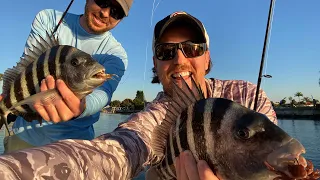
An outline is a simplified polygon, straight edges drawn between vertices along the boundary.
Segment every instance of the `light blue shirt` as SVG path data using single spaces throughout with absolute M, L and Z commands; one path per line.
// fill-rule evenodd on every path
M 78 117 L 69 121 L 55 124 L 44 121 L 41 126 L 37 121 L 27 122 L 21 117 L 17 118 L 13 126 L 13 130 L 21 139 L 34 146 L 41 146 L 58 140 L 67 139 L 84 139 L 89 140 L 93 139 L 95 135 L 94 133 L 93 124 L 98 121 L 101 109 L 108 104 L 109 104 L 113 93 L 116 89 L 120 80 L 124 73 L 127 67 L 127 55 L 124 49 L 118 41 L 112 36 L 111 32 L 105 32 L 104 34 L 98 35 L 90 34 L 83 29 L 80 24 L 80 15 L 78 15 L 67 13 L 63 21 L 59 27 L 56 33 L 57 36 L 61 45 L 70 45 L 90 54 L 101 64 L 105 67 L 107 73 L 114 74 L 120 76 L 114 80 L 109 80 L 99 87 L 86 97 L 86 108 L 82 114 Z M 62 12 L 56 11 L 51 9 L 47 9 L 39 12 L 36 16 L 31 26 L 31 31 L 27 40 L 25 49 L 31 46 L 29 45 L 35 43 L 35 38 L 39 39 L 39 35 L 45 37 L 46 31 L 51 33 L 62 16 Z M 27 51 L 25 50 L 24 56 Z

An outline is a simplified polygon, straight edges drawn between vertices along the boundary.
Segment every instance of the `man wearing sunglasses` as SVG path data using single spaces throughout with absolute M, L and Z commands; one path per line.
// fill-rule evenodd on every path
M 52 76 L 48 76 L 42 83 L 40 88 L 42 91 L 56 87 L 64 99 L 50 106 L 45 106 L 39 105 L 34 107 L 45 121 L 40 125 L 37 121 L 27 122 L 21 117 L 17 117 L 13 125 L 13 129 L 14 135 L 6 137 L 4 141 L 5 152 L 36 146 L 40 146 L 63 139 L 85 139 L 90 140 L 94 138 L 94 133 L 93 124 L 98 121 L 100 110 L 110 102 L 113 93 L 116 89 L 127 67 L 127 53 L 121 45 L 109 31 L 117 26 L 123 18 L 128 16 L 133 0 L 86 0 L 85 9 L 84 14 L 80 15 L 66 13 L 61 24 L 58 23 L 64 13 L 50 9 L 46 9 L 39 12 L 33 21 L 31 31 L 28 37 L 25 49 L 23 56 L 27 56 L 29 51 L 25 50 L 32 45 L 41 37 L 46 38 L 46 32 L 51 33 L 56 29 L 55 35 L 59 40 L 60 44 L 73 46 L 90 54 L 96 60 L 105 67 L 107 73 L 116 74 L 115 80 L 111 80 L 106 82 L 100 87 L 96 89 L 82 102 L 71 92 L 63 82 L 55 81 Z
M 204 76 L 210 72 L 211 64 L 209 45 L 209 37 L 202 23 L 194 17 L 184 12 L 176 12 L 166 17 L 157 23 L 154 30 L 153 51 L 154 55 L 153 60 L 154 66 L 153 71 L 155 75 L 151 83 L 161 83 L 164 91 L 159 93 L 153 102 L 149 103 L 143 111 L 133 114 L 115 130 L 90 141 L 82 140 L 64 140 L 46 146 L 14 153 L 6 156 L 0 156 L 0 171 L 5 171 L 9 174 L 20 174 L 21 170 L 16 166 L 7 164 L 2 167 L 1 165 L 14 157 L 15 164 L 20 164 L 20 166 L 32 164 L 32 168 L 28 168 L 23 172 L 26 174 L 30 172 L 29 177 L 38 177 L 40 172 L 48 172 L 47 177 L 56 177 L 53 171 L 62 172 L 68 172 L 67 176 L 71 179 L 83 179 L 83 171 L 87 172 L 86 179 L 130 179 L 138 175 L 148 165 L 152 162 L 159 162 L 160 159 L 156 157 L 151 147 L 152 134 L 156 126 L 161 124 L 165 116 L 168 103 L 166 97 L 171 95 L 171 86 L 173 81 L 181 86 L 181 77 L 194 89 L 191 85 L 191 77 L 193 77 L 200 85 L 204 93 L 205 97 L 218 97 L 230 99 L 248 107 L 253 108 L 256 86 L 246 81 L 228 80 L 208 79 Z M 214 180 L 218 179 L 209 168 L 207 164 L 203 161 L 196 163 L 190 151 L 183 151 L 175 161 L 177 180 L 203 180 L 207 179 Z M 268 116 L 271 121 L 278 123 L 271 104 L 265 93 L 261 89 L 257 109 L 258 111 Z M 150 179 L 157 179 L 148 173 Z M 24 157 L 28 154 L 28 162 Z M 45 160 L 50 159 L 49 163 Z M 45 168 L 42 164 L 46 164 Z

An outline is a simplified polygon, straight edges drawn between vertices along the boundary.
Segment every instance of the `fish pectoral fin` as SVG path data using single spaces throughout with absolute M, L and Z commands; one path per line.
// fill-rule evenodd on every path
M 62 99 L 62 98 L 59 93 L 57 89 L 51 89 L 46 91 L 40 92 L 29 97 L 25 99 L 24 100 L 17 103 L 10 108 L 10 110 L 15 108 L 16 107 L 20 106 L 25 104 L 31 106 L 32 108 L 35 104 L 44 106 L 52 104 L 56 104 L 58 101 Z

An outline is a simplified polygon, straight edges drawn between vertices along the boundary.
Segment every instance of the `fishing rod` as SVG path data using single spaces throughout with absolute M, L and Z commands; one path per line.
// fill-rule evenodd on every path
M 71 0 L 68 6 L 64 12 L 58 23 L 55 27 L 55 28 L 52 33 L 53 36 L 54 34 L 57 30 L 61 23 L 62 23 L 63 19 L 71 6 L 74 0 Z
M 257 86 L 255 98 L 254 105 L 254 109 L 256 112 L 257 106 L 257 102 L 259 97 L 259 93 L 261 81 L 262 77 L 270 78 L 273 76 L 269 75 L 262 75 L 263 68 L 264 64 L 265 54 L 266 50 L 267 42 L 269 35 L 270 29 L 269 31 L 271 24 L 271 18 L 273 14 L 274 4 L 275 4 L 275 0 L 271 0 L 270 3 L 268 19 L 267 24 L 265 36 L 263 49 L 262 54 L 260 66 L 260 70 L 259 73 Z

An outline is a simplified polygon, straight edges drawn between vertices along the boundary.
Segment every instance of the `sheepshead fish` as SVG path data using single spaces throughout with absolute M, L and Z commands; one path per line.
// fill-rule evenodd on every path
M 176 179 L 176 172 L 174 164 L 174 159 L 184 150 L 190 150 L 197 161 L 201 160 L 205 160 L 209 166 L 219 179 L 226 180 L 274 180 L 308 179 L 315 179 L 319 178 L 319 171 L 313 172 L 313 168 L 302 155 L 306 150 L 299 141 L 291 137 L 283 130 L 268 119 L 265 115 L 258 113 L 230 100 L 222 98 L 209 98 L 205 99 L 200 88 L 197 89 L 197 93 L 193 92 L 185 81 L 180 89 L 174 82 L 173 90 L 174 96 L 170 98 L 166 116 L 161 125 L 157 126 L 152 135 L 152 140 L 151 145 L 156 156 L 160 159 L 153 163 L 146 174 L 146 179 Z M 195 82 L 192 78 L 193 87 L 199 87 Z
M 32 106 L 36 103 L 45 104 L 49 102 L 55 103 L 59 96 L 59 92 L 55 89 L 40 92 L 40 86 L 41 82 L 46 76 L 51 75 L 56 79 L 62 79 L 66 84 L 80 100 L 93 91 L 93 89 L 103 84 L 106 80 L 111 79 L 114 75 L 105 73 L 105 68 L 91 57 L 90 55 L 74 47 L 66 45 L 59 45 L 59 40 L 46 33 L 46 38 L 41 38 L 33 45 L 27 49 L 27 55 L 21 58 L 20 62 L 15 66 L 6 70 L 3 76 L 3 99 L 0 103 L 0 116 L 1 114 L 0 129 L 4 123 L 8 131 L 7 117 L 10 112 L 15 115 L 24 117 L 24 119 L 28 121 L 37 120 L 41 121 L 41 117 Z

